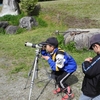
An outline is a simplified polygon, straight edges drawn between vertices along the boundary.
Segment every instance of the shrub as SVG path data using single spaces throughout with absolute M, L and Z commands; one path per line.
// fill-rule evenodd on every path
M 77 51 L 75 46 L 75 42 L 73 41 L 72 41 L 67 44 L 64 43 L 64 36 L 62 34 L 58 34 L 60 35 L 57 35 L 58 43 L 59 43 L 59 47 L 60 47 L 67 51 L 73 52 Z
M 34 8 L 38 1 L 39 0 L 21 0 L 21 10 L 27 14 L 27 15 L 31 15 L 32 11 L 33 13 Z
M 62 34 L 58 34 L 60 35 L 57 35 L 57 39 L 60 47 L 63 48 L 65 48 L 64 41 L 64 36 Z
M 8 21 L 10 23 L 8 24 L 17 25 L 15 26 L 19 25 L 19 20 L 25 15 L 23 13 L 19 15 L 14 16 L 16 15 L 6 15 L 2 17 L 0 17 L 0 20 L 3 21 Z
M 75 43 L 76 42 L 72 41 L 67 44 L 66 45 L 66 49 L 71 52 L 73 52 L 77 51 L 75 45 Z

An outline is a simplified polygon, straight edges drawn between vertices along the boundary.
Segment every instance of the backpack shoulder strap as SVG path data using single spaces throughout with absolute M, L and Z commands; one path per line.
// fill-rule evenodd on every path
M 63 54 L 64 56 L 65 51 L 60 48 L 58 48 L 58 50 L 56 54 L 56 55 L 59 54 Z
M 56 59 L 56 55 L 59 54 L 63 54 L 64 56 L 65 51 L 60 48 L 58 48 L 58 51 L 53 54 L 52 57 L 53 61 L 57 60 Z

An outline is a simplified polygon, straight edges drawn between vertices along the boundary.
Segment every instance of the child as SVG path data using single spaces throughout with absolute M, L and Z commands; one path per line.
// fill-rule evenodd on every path
M 41 50 L 42 56 L 46 61 L 47 59 L 47 61 L 50 66 L 52 70 L 52 74 L 55 75 L 56 85 L 57 83 L 58 88 L 52 92 L 55 94 L 62 92 L 66 93 L 64 94 L 66 95 L 62 97 L 62 100 L 68 100 L 69 98 L 73 98 L 73 96 L 74 96 L 70 87 L 70 85 L 69 87 L 67 83 L 66 85 L 66 81 L 69 76 L 74 72 L 76 71 L 77 67 L 77 65 L 74 59 L 63 50 L 59 48 L 58 47 L 58 42 L 56 38 L 55 37 L 52 37 L 48 38 L 45 42 L 41 43 L 44 44 L 46 46 L 44 50 L 43 48 L 42 52 Z
M 82 68 L 83 72 L 85 75 L 83 80 L 82 89 L 81 89 L 83 93 L 82 94 L 79 99 L 80 100 L 100 100 L 100 34 L 95 34 L 97 35 L 93 35 L 90 40 L 90 48 L 88 48 L 92 50 L 97 54 L 93 59 L 92 57 L 86 58 L 82 65 Z

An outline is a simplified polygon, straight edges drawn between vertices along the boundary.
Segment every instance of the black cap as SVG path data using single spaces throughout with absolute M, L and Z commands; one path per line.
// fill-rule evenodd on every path
M 93 50 L 92 49 L 92 45 L 96 43 L 100 43 L 100 33 L 99 33 L 95 35 L 93 35 L 90 39 L 90 45 L 89 49 Z
M 58 46 L 58 42 L 57 38 L 53 37 L 48 38 L 45 42 L 42 42 L 42 44 L 47 45 L 48 44 L 54 46 L 56 49 Z

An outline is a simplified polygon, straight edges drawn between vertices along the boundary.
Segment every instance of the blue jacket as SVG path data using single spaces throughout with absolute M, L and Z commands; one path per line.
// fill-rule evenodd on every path
M 48 53 L 44 50 L 41 51 L 41 54 L 45 56 L 49 56 L 51 58 L 48 59 L 48 63 L 53 71 L 65 71 L 69 73 L 71 73 L 75 71 L 76 71 L 77 67 L 77 65 L 74 59 L 64 51 L 60 49 L 60 51 L 57 47 L 53 52 L 52 54 Z

